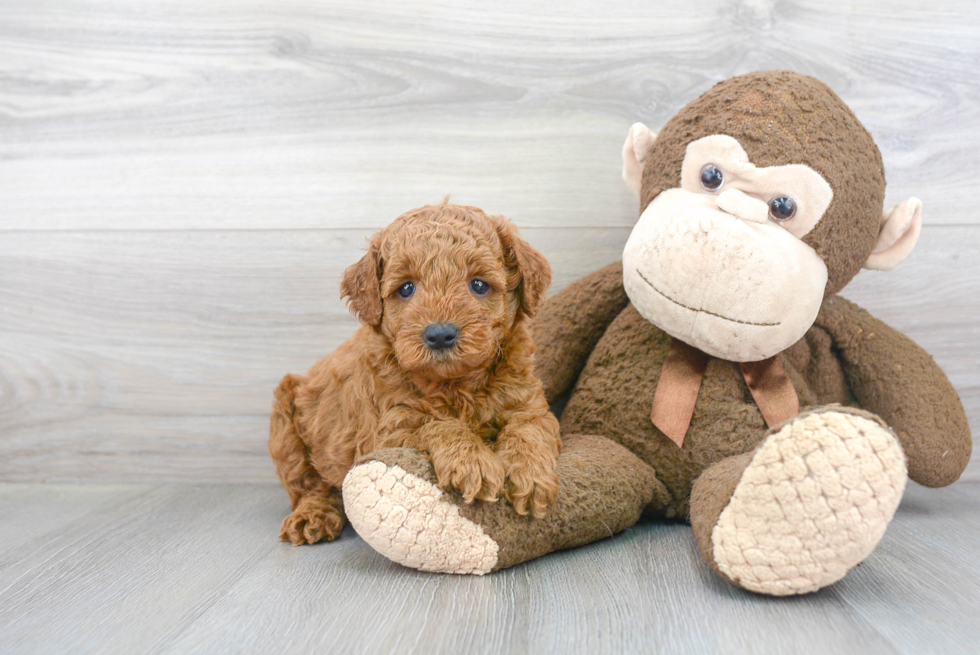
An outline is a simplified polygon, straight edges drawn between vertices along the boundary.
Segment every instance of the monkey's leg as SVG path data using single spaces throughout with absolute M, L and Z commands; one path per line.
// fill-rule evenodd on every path
M 754 452 L 727 458 L 709 467 L 693 484 L 689 517 L 703 557 L 725 579 L 745 589 L 771 595 L 806 594 L 836 582 L 871 553 L 885 532 L 902 497 L 907 477 L 905 458 L 896 436 L 875 416 L 866 412 L 830 405 L 806 412 L 775 428 Z
M 361 537 L 382 555 L 408 567 L 435 572 L 482 575 L 556 551 L 586 544 L 612 535 L 636 523 L 645 507 L 651 504 L 667 505 L 670 496 L 651 468 L 621 446 L 601 437 L 566 436 L 558 462 L 560 488 L 557 500 L 541 519 L 518 515 L 507 501 L 465 503 L 457 490 L 440 490 L 431 463 L 417 450 L 401 448 L 379 450 L 362 457 L 349 472 L 342 487 L 347 516 Z

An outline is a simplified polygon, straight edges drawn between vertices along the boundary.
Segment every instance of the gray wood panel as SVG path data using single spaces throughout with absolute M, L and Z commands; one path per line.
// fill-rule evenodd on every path
M 621 142 L 633 120 L 659 128 L 679 107 L 718 80 L 749 70 L 789 67 L 827 80 L 855 110 L 881 146 L 889 178 L 888 203 L 914 194 L 925 200 L 926 227 L 917 253 L 894 273 L 861 275 L 845 293 L 924 345 L 950 374 L 976 430 L 980 428 L 980 224 L 975 212 L 975 176 L 980 160 L 980 6 L 971 0 L 885 1 L 829 6 L 819 0 L 622 3 L 566 2 L 559 8 L 506 0 L 491 3 L 307 0 L 231 2 L 78 0 L 38 3 L 0 2 L 0 480 L 259 481 L 274 478 L 264 445 L 270 390 L 284 372 L 302 370 L 348 335 L 354 324 L 336 298 L 340 272 L 357 258 L 365 236 L 407 209 L 447 195 L 513 218 L 556 268 L 555 289 L 618 257 L 637 209 L 619 177 Z M 966 477 L 980 481 L 980 461 L 974 461 Z
M 817 0 L 777 3 L 773 0 L 622 3 L 564 2 L 559 9 L 516 0 L 497 0 L 493 3 L 275 0 L 201 2 L 165 0 L 148 5 L 115 0 L 67 0 L 45 5 L 6 0 L 0 3 L 0 106 L 4 107 L 0 229 L 158 229 L 324 227 L 380 227 L 403 210 L 440 199 L 445 193 L 511 216 L 525 225 L 624 225 L 632 221 L 634 204 L 619 179 L 619 149 L 631 122 L 644 119 L 655 130 L 682 105 L 720 79 L 751 70 L 790 67 L 826 80 L 852 106 L 881 144 L 894 198 L 918 193 L 939 223 L 977 223 L 972 192 L 980 138 L 980 88 L 978 84 L 980 9 L 973 0 L 895 1 L 830 4 Z
M 9 349 L 1 354 L 4 439 L 0 440 L 0 480 L 113 480 L 258 481 L 275 479 L 266 451 L 267 415 L 274 387 L 286 371 L 302 371 L 348 336 L 356 324 L 337 300 L 340 271 L 357 258 L 366 233 L 354 230 L 303 231 L 27 232 L 8 233 L 0 243 L 0 305 L 6 310 L 0 332 Z M 938 359 L 960 391 L 973 421 L 980 415 L 980 370 L 975 359 L 961 355 L 977 345 L 980 293 L 968 267 L 980 259 L 980 227 L 926 228 L 922 247 L 904 267 L 890 273 L 863 271 L 846 294 L 918 341 Z M 628 229 L 606 230 L 529 228 L 525 235 L 555 261 L 557 288 L 613 259 L 628 235 Z
M 405 569 L 377 555 L 348 528 L 336 543 L 297 548 L 275 541 L 279 522 L 289 508 L 284 492 L 274 486 L 218 485 L 129 486 L 0 484 L 0 509 L 13 503 L 24 511 L 0 513 L 0 534 L 31 533 L 28 539 L 0 542 L 0 652 L 204 652 L 457 653 L 461 652 L 650 653 L 970 653 L 980 638 L 980 572 L 974 546 L 980 538 L 980 484 L 966 483 L 938 491 L 910 485 L 896 518 L 876 551 L 841 583 L 806 597 L 775 599 L 744 592 L 722 581 L 701 561 L 689 526 L 645 522 L 614 538 L 480 578 L 428 574 Z M 82 509 L 78 517 L 66 515 L 38 529 L 34 517 L 58 511 L 59 503 Z

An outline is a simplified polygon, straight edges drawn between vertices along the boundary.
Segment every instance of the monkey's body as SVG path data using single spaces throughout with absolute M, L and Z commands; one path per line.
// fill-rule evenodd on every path
M 622 287 L 622 264 L 617 262 L 572 284 L 547 303 L 534 326 L 542 379 L 550 402 L 570 391 L 565 380 L 578 377 L 561 417 L 562 434 L 602 435 L 626 447 L 655 469 L 670 498 L 666 503 L 655 498 L 647 512 L 671 518 L 688 519 L 690 488 L 705 469 L 725 458 L 754 451 L 769 429 L 736 363 L 715 358 L 710 359 L 682 448 L 650 422 L 651 406 L 672 337 L 642 317 L 629 302 Z M 777 356 L 793 383 L 802 411 L 837 404 L 873 412 L 894 428 L 907 457 L 911 478 L 927 486 L 943 486 L 954 481 L 969 460 L 971 444 L 965 414 L 951 385 L 931 357 L 909 339 L 842 298 L 833 297 L 825 301 L 817 321 L 798 342 Z M 884 344 L 894 356 L 891 361 L 873 361 L 876 372 L 904 371 L 901 377 L 874 376 L 859 364 L 862 343 L 870 339 L 873 344 Z M 881 386 L 911 385 L 931 398 L 928 406 L 912 397 L 902 408 L 881 403 Z M 557 326 L 575 321 L 583 335 L 600 336 L 589 354 L 588 336 L 572 348 Z M 605 300 L 619 298 L 624 306 L 589 303 L 598 291 Z M 570 353 L 588 353 L 587 359 L 570 357 Z M 949 401 L 937 405 L 936 395 Z
M 646 513 L 688 520 L 692 484 L 705 469 L 724 458 L 753 451 L 763 439 L 768 428 L 760 410 L 753 399 L 737 363 L 714 358 L 709 361 L 683 447 L 679 447 L 650 421 L 651 407 L 666 356 L 673 338 L 642 317 L 630 303 L 613 316 L 595 316 L 596 323 L 609 323 L 587 361 L 560 419 L 563 434 L 601 435 L 624 446 L 657 471 L 657 477 L 667 490 L 669 499 L 665 504 L 656 497 Z M 805 338 L 778 356 L 798 393 L 802 408 L 833 404 L 854 405 L 841 364 L 831 353 L 831 339 L 825 331 L 814 325 Z M 562 347 L 548 338 L 549 324 L 574 311 L 580 321 L 581 300 L 574 285 L 554 300 L 535 331 L 542 360 L 550 354 L 547 349 Z M 588 277 L 612 286 L 611 293 L 624 295 L 619 262 Z M 812 357 L 822 362 L 820 367 L 806 366 Z M 566 390 L 545 388 L 549 396 Z
M 618 263 L 584 277 L 548 300 L 531 325 L 537 348 L 535 370 L 551 403 L 568 398 L 560 421 L 565 445 L 558 463 L 561 492 L 543 521 L 521 520 L 505 504 L 468 506 L 452 495 L 432 498 L 435 479 L 423 459 L 407 450 L 378 451 L 353 467 L 344 484 L 344 502 L 356 528 L 389 522 L 387 533 L 398 534 L 400 526 L 424 525 L 434 504 L 451 510 L 480 539 L 463 540 L 439 526 L 407 531 L 382 553 L 426 570 L 484 573 L 616 533 L 645 514 L 690 520 L 703 558 L 723 578 L 748 590 L 774 595 L 804 594 L 836 582 L 869 555 L 887 529 L 910 478 L 929 487 L 954 483 L 969 462 L 973 442 L 959 396 L 932 358 L 908 338 L 836 295 L 862 267 L 889 271 L 911 252 L 921 227 L 921 202 L 913 198 L 884 210 L 885 183 L 880 154 L 872 138 L 846 105 L 822 82 L 787 70 L 748 74 L 721 82 L 677 113 L 656 135 L 640 123 L 633 126 L 623 148 L 624 178 L 640 199 L 640 215 Z M 400 511 L 388 513 L 376 499 L 393 487 Z M 419 544 L 425 547 L 407 559 L 402 552 Z

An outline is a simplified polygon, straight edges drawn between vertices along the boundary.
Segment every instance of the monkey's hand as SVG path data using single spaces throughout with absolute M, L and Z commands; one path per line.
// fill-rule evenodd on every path
M 872 316 L 868 312 L 843 298 L 833 297 L 824 302 L 815 324 L 829 333 L 838 352 L 851 390 L 864 408 L 877 414 L 889 424 L 897 435 L 907 458 L 909 477 L 924 486 L 938 487 L 950 484 L 960 477 L 970 459 L 972 440 L 964 409 L 956 391 L 932 357 L 910 339 Z

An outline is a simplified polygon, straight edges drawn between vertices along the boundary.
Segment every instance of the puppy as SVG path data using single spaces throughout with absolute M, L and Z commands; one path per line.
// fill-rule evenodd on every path
M 455 487 L 467 503 L 476 498 L 493 502 L 501 491 L 519 514 L 541 517 L 558 495 L 557 459 L 560 449 L 559 424 L 549 410 L 540 381 L 533 374 L 534 345 L 525 322 L 542 303 L 552 275 L 546 259 L 519 237 L 512 223 L 475 208 L 445 204 L 408 211 L 372 238 L 366 256 L 345 271 L 340 293 L 362 324 L 352 337 L 302 375 L 286 375 L 275 393 L 268 447 L 292 504 L 292 513 L 282 522 L 280 538 L 296 545 L 336 539 L 346 522 L 340 488 L 356 457 L 382 447 L 412 447 L 429 454 L 441 487 Z

